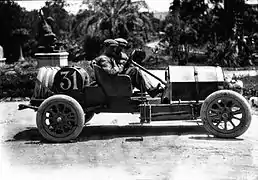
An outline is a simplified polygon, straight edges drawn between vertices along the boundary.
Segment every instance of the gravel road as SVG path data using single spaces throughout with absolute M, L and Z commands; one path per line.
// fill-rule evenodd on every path
M 97 114 L 84 129 L 77 142 L 62 144 L 51 144 L 44 141 L 38 132 L 35 123 L 35 112 L 31 110 L 17 111 L 18 102 L 10 102 L 8 103 L 0 103 L 0 176 L 0 180 L 13 179 L 39 180 L 64 179 L 71 179 L 78 178 L 90 180 L 92 179 L 101 180 L 125 180 L 134 179 L 145 180 L 149 179 L 172 180 L 186 180 L 193 179 L 204 180 L 239 179 L 258 180 L 258 119 L 257 112 L 253 110 L 253 119 L 250 127 L 246 133 L 240 137 L 235 139 L 219 139 L 208 136 L 202 126 L 194 122 L 185 122 L 181 121 L 165 123 L 160 122 L 142 126 L 135 124 L 140 121 L 137 114 Z

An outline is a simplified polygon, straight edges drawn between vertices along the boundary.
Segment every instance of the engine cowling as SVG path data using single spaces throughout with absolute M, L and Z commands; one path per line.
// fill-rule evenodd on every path
M 207 96 L 216 91 L 221 89 L 224 83 L 224 75 L 223 71 L 221 67 L 209 66 L 169 66 L 167 72 L 167 80 L 169 84 L 169 87 L 164 94 L 163 99 L 166 99 L 166 102 L 176 101 L 180 100 L 183 101 L 204 100 Z

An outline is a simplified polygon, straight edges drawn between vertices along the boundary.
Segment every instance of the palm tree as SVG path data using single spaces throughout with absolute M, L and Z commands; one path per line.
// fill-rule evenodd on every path
M 152 24 L 149 17 L 148 18 L 148 13 L 144 12 L 140 12 L 141 8 L 149 9 L 146 3 L 144 0 L 131 2 L 131 0 L 84 0 L 83 4 L 86 4 L 88 8 L 80 14 L 84 13 L 86 18 L 78 17 L 76 24 L 74 26 L 74 33 L 89 34 L 93 35 L 100 32 L 106 35 L 111 38 L 120 36 L 121 37 L 127 37 L 134 31 L 148 31 L 153 30 Z

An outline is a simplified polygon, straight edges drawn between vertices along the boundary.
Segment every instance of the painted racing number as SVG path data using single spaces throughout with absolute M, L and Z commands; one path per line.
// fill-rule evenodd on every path
M 78 90 L 82 88 L 83 86 L 83 78 L 79 72 L 76 69 L 72 68 L 64 68 L 58 72 L 57 73 L 55 77 L 54 83 L 55 89 L 56 87 L 57 92 L 62 92 L 74 90 Z
M 60 82 L 60 87 L 61 89 L 67 91 L 65 90 L 69 90 L 71 89 L 76 90 L 78 89 L 77 84 L 76 71 L 75 71 L 71 74 L 68 73 L 71 71 L 63 71 L 62 73 L 61 71 L 62 78 L 63 76 L 61 83 Z

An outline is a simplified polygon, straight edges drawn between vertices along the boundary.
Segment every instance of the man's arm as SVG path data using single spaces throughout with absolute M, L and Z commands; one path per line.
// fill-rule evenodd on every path
M 101 56 L 97 61 L 97 63 L 103 70 L 109 74 L 114 75 L 118 74 L 119 72 L 119 68 L 116 66 L 113 67 L 111 63 L 111 61 L 108 57 L 104 56 Z
M 128 57 L 125 53 L 121 52 L 121 54 L 118 60 L 117 59 L 117 63 L 119 70 L 119 72 L 122 73 L 126 65 L 129 58 Z

